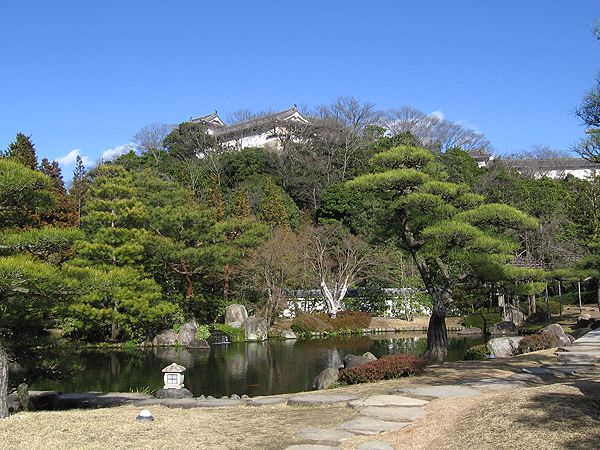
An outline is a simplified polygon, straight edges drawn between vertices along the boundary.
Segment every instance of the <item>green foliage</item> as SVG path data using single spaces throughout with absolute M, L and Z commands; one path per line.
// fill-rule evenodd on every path
M 557 339 L 554 335 L 546 334 L 533 334 L 524 337 L 519 343 L 519 347 L 518 349 L 519 353 L 527 353 L 542 350 L 548 349 L 556 347 L 557 343 Z
M 446 151 L 441 158 L 450 179 L 453 183 L 463 183 L 472 186 L 480 175 L 483 173 L 483 169 L 479 168 L 477 162 L 471 157 L 469 153 L 459 148 L 453 148 Z
M 53 206 L 56 198 L 51 194 L 51 181 L 48 177 L 21 164 L 6 158 L 0 158 L 0 223 L 3 228 L 32 226 L 39 224 L 39 215 Z
M 394 355 L 387 355 L 363 365 L 353 368 L 344 369 L 340 371 L 339 381 L 346 384 L 355 384 L 394 379 L 422 373 L 425 369 L 427 365 L 427 361 L 423 358 L 408 354 L 398 354 Z
M 26 167 L 33 170 L 37 169 L 38 162 L 34 146 L 29 137 L 21 133 L 18 133 L 14 142 L 10 144 L 4 155 L 5 157 Z
M 479 312 L 476 312 L 467 316 L 463 322 L 463 327 L 474 327 L 479 328 L 484 332 L 490 327 L 497 323 L 503 321 L 502 316 L 499 312 L 493 311 L 483 311 Z
M 467 349 L 464 356 L 464 360 L 486 360 L 488 355 L 490 354 L 486 344 L 482 344 L 471 347 Z
M 199 325 L 196 330 L 195 337 L 199 340 L 206 340 L 210 335 L 211 334 L 209 325 Z
M 371 314 L 367 312 L 346 310 L 339 312 L 335 318 L 331 318 L 329 315 L 322 313 L 300 314 L 293 319 L 291 327 L 293 331 L 299 334 L 316 333 L 338 333 L 343 334 L 345 333 L 360 332 L 364 329 L 369 327 L 372 318 Z
M 223 333 L 228 337 L 229 341 L 234 343 L 237 342 L 246 342 L 245 332 L 243 328 L 236 328 L 228 325 L 222 324 L 214 324 L 214 330 Z

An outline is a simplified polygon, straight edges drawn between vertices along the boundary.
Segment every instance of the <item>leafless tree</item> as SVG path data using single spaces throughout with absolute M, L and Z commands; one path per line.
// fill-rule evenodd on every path
M 399 134 L 408 132 L 414 136 L 428 148 L 433 151 L 444 152 L 450 148 L 459 147 L 465 150 L 491 150 L 491 144 L 483 134 L 432 114 L 428 115 L 411 107 L 405 106 L 399 109 L 387 111 L 381 123 L 391 134 Z
M 303 246 L 297 235 L 290 230 L 276 229 L 273 233 L 271 238 L 260 245 L 249 254 L 239 270 L 243 283 L 242 290 L 256 290 L 265 294 L 266 299 L 260 310 L 260 314 L 269 321 L 287 306 L 287 292 L 301 286 L 303 274 L 302 259 Z
M 517 170 L 523 176 L 531 178 L 537 178 L 550 176 L 551 172 L 556 171 L 560 165 L 560 160 L 572 157 L 567 152 L 554 150 L 546 146 L 540 145 L 535 145 L 528 151 L 517 152 L 508 155 L 502 158 L 506 167 Z
M 329 314 L 334 318 L 343 307 L 343 301 L 349 287 L 361 280 L 366 268 L 374 262 L 372 248 L 360 238 L 349 233 L 340 225 L 329 225 L 321 228 L 308 228 L 304 231 L 307 241 L 305 256 L 314 277 L 319 284 L 320 290 L 328 309 Z
M 153 123 L 143 127 L 133 136 L 132 141 L 140 152 L 151 155 L 153 158 L 158 159 L 160 151 L 164 150 L 164 139 L 174 128 L 174 126 L 165 124 Z

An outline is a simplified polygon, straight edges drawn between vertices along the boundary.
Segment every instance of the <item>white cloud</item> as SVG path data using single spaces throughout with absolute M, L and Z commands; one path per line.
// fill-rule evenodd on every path
M 445 120 L 445 114 L 440 110 L 435 110 L 429 114 L 430 116 L 436 118 L 441 121 Z
M 464 128 L 471 130 L 478 133 L 482 133 L 481 132 L 479 128 L 478 125 L 472 122 L 467 119 L 460 119 L 455 122 L 455 123 L 463 127 Z
M 135 144 L 131 143 L 120 145 L 113 148 L 109 148 L 102 153 L 101 158 L 103 160 L 110 160 L 118 156 L 128 152 L 135 149 Z
M 81 150 L 79 149 L 73 149 L 65 155 L 58 158 L 56 160 L 60 165 L 65 166 L 69 166 L 74 164 L 76 160 L 77 156 L 80 156 L 84 165 L 90 165 L 92 161 L 86 156 L 82 155 Z

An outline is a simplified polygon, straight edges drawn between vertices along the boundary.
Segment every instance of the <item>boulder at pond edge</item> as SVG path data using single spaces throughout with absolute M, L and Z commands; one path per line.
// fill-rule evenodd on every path
M 499 358 L 503 358 L 513 356 L 518 353 L 519 343 L 523 339 L 522 335 L 517 337 L 503 337 L 490 339 L 487 344 L 487 347 L 491 354 Z
M 241 328 L 248 317 L 248 314 L 245 306 L 238 304 L 232 304 L 228 305 L 225 311 L 225 324 L 237 328 Z
M 313 389 L 321 390 L 327 388 L 337 381 L 339 376 L 339 371 L 335 368 L 328 367 L 321 372 L 315 379 L 313 383 Z
M 500 336 L 504 336 L 509 335 L 509 336 L 518 334 L 518 329 L 515 323 L 508 321 L 504 321 L 494 324 L 493 326 L 489 327 L 488 331 L 491 335 Z
M 246 319 L 243 324 L 245 333 L 246 340 L 251 341 L 262 341 L 267 339 L 269 326 L 267 320 L 262 318 L 258 318 L 255 316 L 251 316 Z

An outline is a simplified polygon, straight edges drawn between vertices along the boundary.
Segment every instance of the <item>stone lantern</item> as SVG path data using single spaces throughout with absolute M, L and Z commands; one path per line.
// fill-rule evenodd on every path
M 162 371 L 164 374 L 164 385 L 163 389 L 180 389 L 184 388 L 184 377 L 183 372 L 187 369 L 183 366 L 179 365 L 173 362 L 172 364 L 162 369 Z

